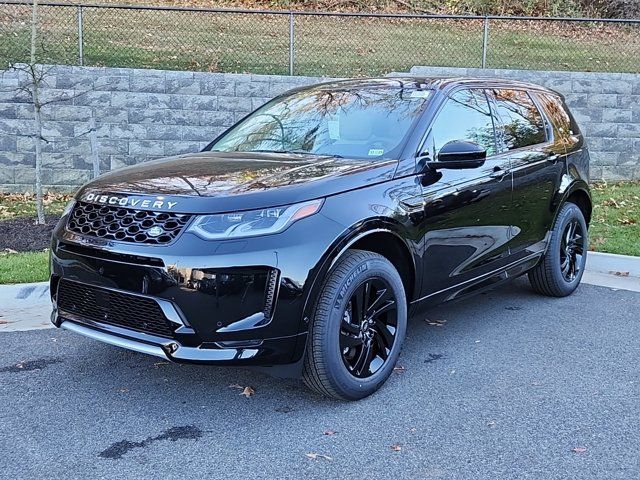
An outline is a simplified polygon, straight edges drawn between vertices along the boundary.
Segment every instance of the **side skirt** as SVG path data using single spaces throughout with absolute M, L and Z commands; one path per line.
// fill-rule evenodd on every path
M 420 310 L 425 307 L 423 302 L 429 299 L 429 306 L 436 304 L 462 299 L 494 287 L 519 276 L 535 266 L 545 253 L 543 252 L 537 252 L 528 256 L 518 260 L 504 267 L 445 289 L 435 292 L 412 302 L 412 312 Z

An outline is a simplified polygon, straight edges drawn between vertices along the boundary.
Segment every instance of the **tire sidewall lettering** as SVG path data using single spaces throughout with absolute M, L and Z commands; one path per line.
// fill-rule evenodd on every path
M 334 309 L 343 309 L 344 300 L 349 292 L 351 286 L 358 278 L 365 271 L 369 270 L 370 266 L 368 261 L 357 266 L 355 270 L 350 274 L 342 285 L 336 297 L 336 301 L 334 303 Z

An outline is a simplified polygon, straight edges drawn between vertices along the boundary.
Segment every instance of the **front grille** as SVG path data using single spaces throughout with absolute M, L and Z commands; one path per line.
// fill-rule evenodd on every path
M 162 212 L 138 210 L 109 205 L 97 205 L 85 202 L 77 202 L 70 216 L 67 227 L 71 231 L 79 234 L 126 242 L 152 244 L 166 244 L 171 242 L 178 236 L 190 219 L 190 215 Z
M 109 324 L 163 337 L 172 337 L 174 330 L 172 323 L 167 319 L 157 302 L 151 299 L 91 286 L 63 279 L 59 283 L 57 298 L 57 304 L 62 313 L 67 312 L 95 322 Z

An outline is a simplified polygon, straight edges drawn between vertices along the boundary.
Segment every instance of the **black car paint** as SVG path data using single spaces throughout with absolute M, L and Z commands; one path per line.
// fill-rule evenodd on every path
M 175 242 L 165 246 L 117 242 L 74 234 L 65 228 L 67 217 L 62 218 L 54 232 L 51 253 L 51 289 L 54 302 L 53 323 L 75 322 L 91 329 L 144 344 L 161 345 L 166 357 L 176 361 L 259 366 L 282 366 L 285 374 L 297 375 L 314 303 L 326 273 L 345 250 L 371 240 L 393 246 L 404 261 L 403 275 L 412 312 L 473 293 L 525 272 L 542 258 L 557 210 L 574 193 L 588 199 L 588 152 L 574 122 L 571 138 L 553 139 L 533 148 L 493 155 L 479 168 L 458 170 L 429 168 L 419 161 L 429 125 L 448 96 L 459 89 L 500 87 L 527 90 L 535 100 L 536 92 L 550 92 L 541 87 L 509 81 L 481 79 L 402 79 L 369 80 L 367 84 L 397 82 L 429 85 L 434 94 L 405 144 L 399 160 L 368 161 L 292 154 L 205 152 L 146 163 L 104 175 L 84 186 L 76 195 L 79 200 L 91 194 L 134 197 L 173 203 L 172 211 L 193 214 L 220 213 L 284 205 L 324 197 L 321 212 L 296 222 L 280 234 L 234 240 L 206 241 L 185 230 Z M 169 301 L 186 321 L 171 340 L 84 319 L 55 308 L 56 285 L 60 278 Z M 273 311 L 268 317 L 258 315 L 265 296 L 246 287 L 271 269 L 279 275 Z M 219 284 L 213 289 L 192 280 L 193 274 L 230 279 L 221 301 Z M 362 80 L 332 83 L 322 88 L 358 88 Z M 163 210 L 151 201 L 148 210 Z

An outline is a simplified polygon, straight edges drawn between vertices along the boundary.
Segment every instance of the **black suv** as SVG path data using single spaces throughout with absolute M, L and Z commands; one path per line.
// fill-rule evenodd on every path
M 452 79 L 411 77 L 340 81 L 294 90 L 267 103 L 222 134 L 201 152 L 142 164 L 109 173 L 81 188 L 55 230 L 51 250 L 51 288 L 54 324 L 111 344 L 179 362 L 259 367 L 283 376 L 300 376 L 316 392 L 343 399 L 359 399 L 376 391 L 391 373 L 400 353 L 410 315 L 436 303 L 460 298 L 528 272 L 533 289 L 547 296 L 566 296 L 578 287 L 585 265 L 591 205 L 588 183 L 589 157 L 582 135 L 559 93 L 535 85 L 495 79 Z

